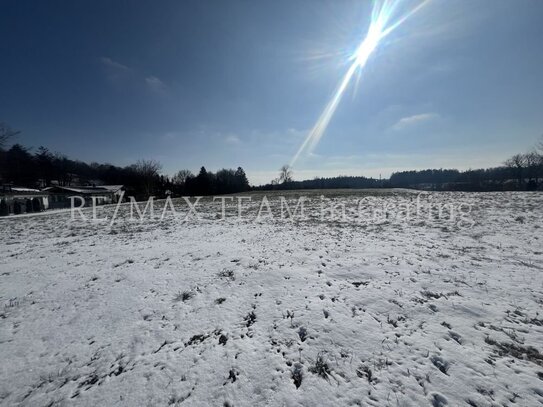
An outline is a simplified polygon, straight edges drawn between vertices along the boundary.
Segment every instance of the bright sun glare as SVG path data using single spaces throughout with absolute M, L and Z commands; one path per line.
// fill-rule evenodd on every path
M 321 114 L 319 118 L 292 159 L 290 165 L 294 165 L 302 153 L 307 152 L 311 152 L 317 145 L 325 131 L 340 101 L 343 94 L 357 69 L 362 70 L 368 62 L 369 58 L 379 44 L 381 40 L 403 23 L 406 19 L 415 13 L 430 0 L 423 0 L 414 8 L 397 19 L 393 24 L 389 24 L 392 17 L 397 10 L 400 4 L 406 4 L 404 0 L 376 0 L 373 5 L 372 15 L 369 28 L 366 36 L 350 59 L 355 61 L 350 66 L 330 100 Z
M 381 34 L 378 29 L 371 26 L 367 36 L 361 44 L 354 55 L 355 61 L 359 68 L 363 68 L 373 51 L 375 50 L 379 43 Z

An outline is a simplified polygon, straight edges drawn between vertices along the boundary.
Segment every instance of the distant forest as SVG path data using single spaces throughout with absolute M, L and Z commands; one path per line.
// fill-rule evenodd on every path
M 504 162 L 502 166 L 488 169 L 480 169 L 461 171 L 454 169 L 433 169 L 396 172 L 391 175 L 389 179 L 382 179 L 368 178 L 361 176 L 340 176 L 328 178 L 316 178 L 312 180 L 294 181 L 291 169 L 287 166 L 283 166 L 280 170 L 279 177 L 270 183 L 256 188 L 262 190 L 328 189 L 349 188 L 410 188 L 439 191 L 492 191 L 515 190 L 543 190 L 543 137 L 540 143 L 529 152 L 524 154 L 516 154 Z
M 130 166 L 122 167 L 109 164 L 88 163 L 70 159 L 64 155 L 50 152 L 46 147 L 39 147 L 35 152 L 17 143 L 6 149 L 7 142 L 18 134 L 5 125 L 0 124 L 0 183 L 32 188 L 42 188 L 53 185 L 65 186 L 124 185 L 127 194 L 142 199 L 151 196 L 164 197 L 170 193 L 175 196 L 186 195 L 207 195 L 232 193 L 248 191 L 250 187 L 246 174 L 242 168 L 220 170 L 215 173 L 207 171 L 203 166 L 196 176 L 189 170 L 180 170 L 172 178 L 160 174 L 162 167 L 159 162 L 152 160 L 140 160 Z
M 278 178 L 266 185 L 251 187 L 244 170 L 240 167 L 236 169 L 222 169 L 214 173 L 202 167 L 197 175 L 188 170 L 180 170 L 172 178 L 161 174 L 161 164 L 153 160 L 141 160 L 129 166 L 121 167 L 109 164 L 88 163 L 70 159 L 62 154 L 50 152 L 46 147 L 40 147 L 34 151 L 19 144 L 12 144 L 8 149 L 8 144 L 18 133 L 5 124 L 0 123 L 0 183 L 33 188 L 42 188 L 53 185 L 65 186 L 100 185 L 124 185 L 128 195 L 132 195 L 142 199 L 152 195 L 159 197 L 163 197 L 170 193 L 175 196 L 186 195 L 210 195 L 243 192 L 251 190 L 335 189 L 344 188 L 412 188 L 428 190 L 481 191 L 520 190 L 543 190 L 543 141 L 531 151 L 525 154 L 517 154 L 506 161 L 500 167 L 462 171 L 451 169 L 431 169 L 419 171 L 406 171 L 393 173 L 389 179 L 377 179 L 360 176 L 342 176 L 299 181 L 294 181 L 292 170 L 286 165 L 280 169 Z

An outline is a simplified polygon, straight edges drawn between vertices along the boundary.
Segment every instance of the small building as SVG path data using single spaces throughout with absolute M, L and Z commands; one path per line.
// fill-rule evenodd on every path
M 44 189 L 43 192 L 46 192 L 49 196 L 49 208 L 69 208 L 72 204 L 72 197 L 81 197 L 84 201 L 84 206 L 90 206 L 94 197 L 97 205 L 101 205 L 115 203 L 119 201 L 123 189 L 123 185 L 82 186 L 60 186 L 56 185 Z M 74 205 L 80 206 L 81 202 L 76 198 L 74 198 Z
M 10 185 L 0 185 L 0 216 L 5 216 L 13 214 L 19 214 L 44 211 L 49 208 L 49 197 L 48 193 L 35 189 L 22 187 L 18 187 Z
M 124 186 L 122 185 L 102 185 L 98 187 L 106 189 L 112 194 L 112 203 L 118 203 L 122 196 L 122 192 L 124 191 Z

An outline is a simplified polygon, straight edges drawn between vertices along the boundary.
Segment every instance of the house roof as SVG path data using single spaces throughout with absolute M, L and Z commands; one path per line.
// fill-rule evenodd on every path
M 56 186 L 48 187 L 43 189 L 44 192 L 53 192 L 58 191 L 63 192 L 67 192 L 83 194 L 89 194 L 112 193 L 119 191 L 123 186 L 121 185 L 107 185 L 105 186 L 95 186 L 97 187 L 85 186 L 82 187 L 78 186 Z
M 18 186 L 13 186 L 8 184 L 6 185 L 0 185 L 0 196 L 10 196 L 25 197 L 33 196 L 31 197 L 42 196 L 46 196 L 48 192 L 40 191 L 41 190 L 31 188 Z
M 102 185 L 98 187 L 101 188 L 103 188 L 108 190 L 111 192 L 116 192 L 122 189 L 123 187 L 123 185 Z
M 23 187 L 11 187 L 11 191 L 16 192 L 41 192 L 37 189 Z

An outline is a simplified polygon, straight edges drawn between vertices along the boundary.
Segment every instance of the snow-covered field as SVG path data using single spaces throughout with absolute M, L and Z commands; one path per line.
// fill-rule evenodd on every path
M 129 221 L 125 204 L 114 223 L 71 220 L 69 211 L 0 219 L 0 362 L 0 404 L 42 406 L 67 405 L 106 406 L 116 405 L 135 406 L 181 405 L 196 406 L 318 406 L 534 406 L 543 404 L 543 215 L 543 195 L 536 193 L 432 194 L 433 203 L 469 202 L 473 227 L 433 216 L 408 221 L 391 216 L 370 222 L 312 216 L 294 221 L 252 216 L 260 204 L 261 194 L 253 194 L 253 202 L 244 203 L 247 213 L 238 219 L 234 202 L 221 221 L 219 205 L 206 200 L 197 206 L 201 219 L 191 216 L 184 222 L 169 213 L 161 220 Z M 362 195 L 376 206 L 416 197 L 402 190 L 382 193 L 334 191 L 326 194 L 351 209 Z M 98 215 L 111 214 L 116 207 L 101 208 Z M 317 199 L 307 207 L 316 211 L 320 203 Z M 184 201 L 174 201 L 186 213 Z M 159 216 L 164 202 L 157 202 Z

